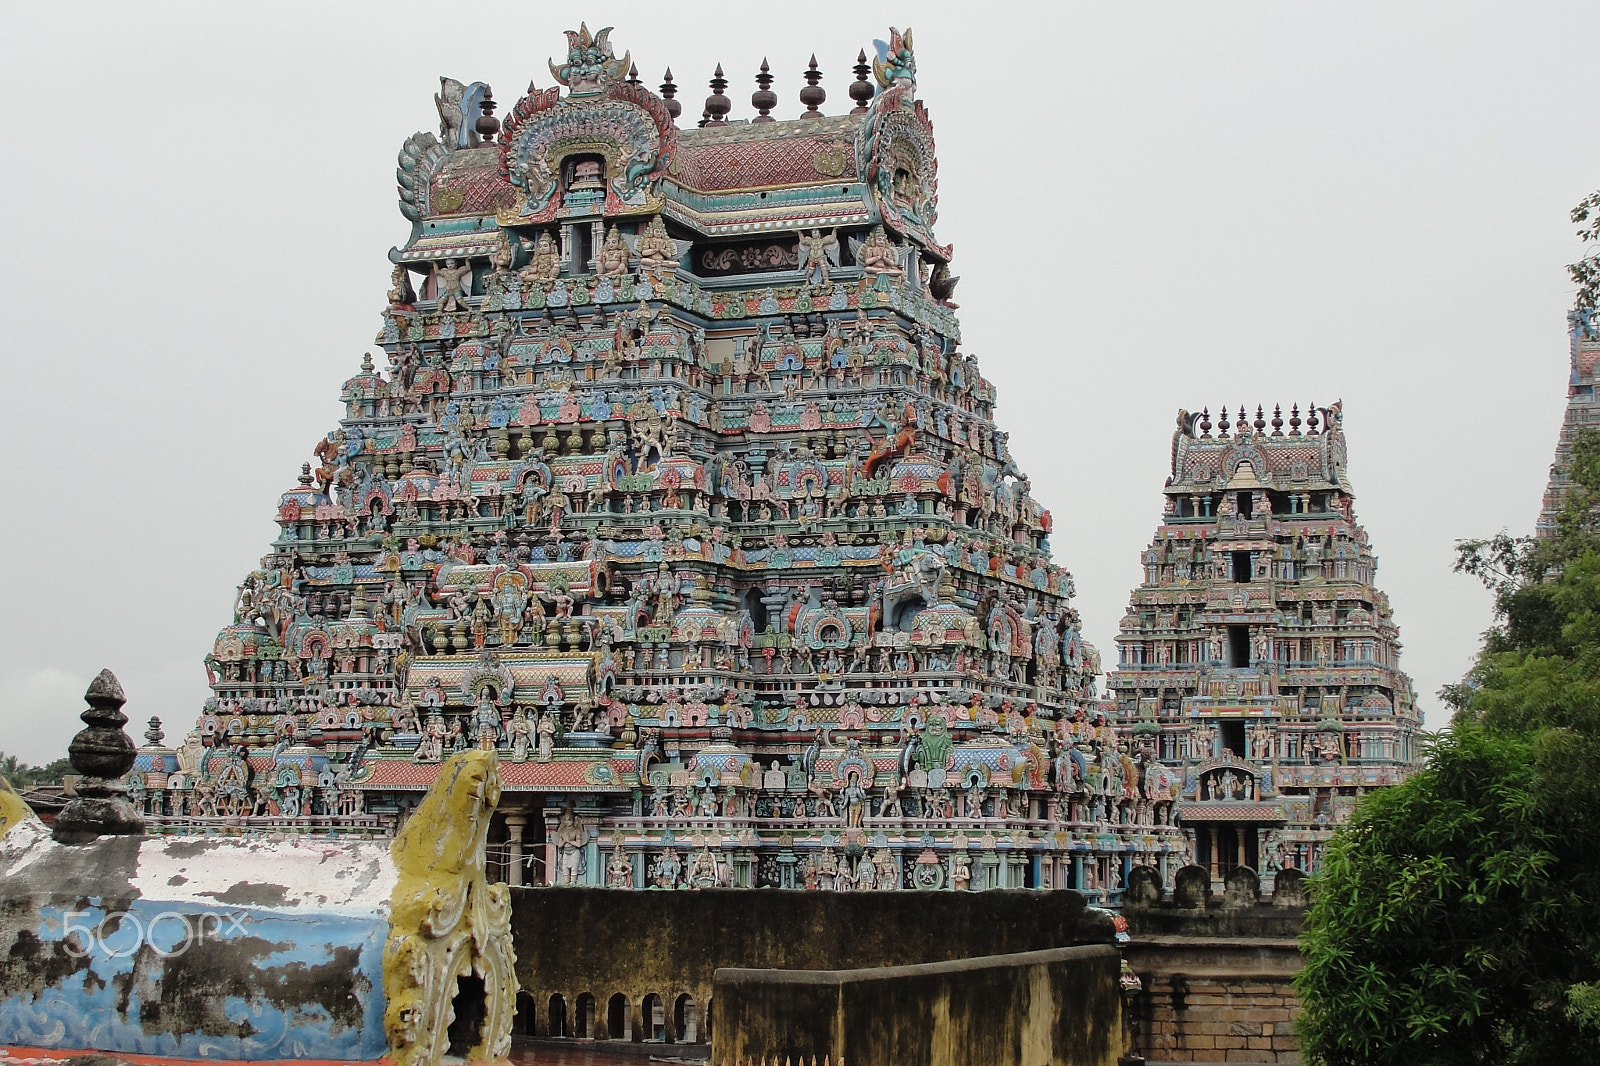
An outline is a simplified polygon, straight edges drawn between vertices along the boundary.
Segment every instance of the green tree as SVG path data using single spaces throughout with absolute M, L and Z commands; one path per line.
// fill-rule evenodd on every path
M 21 763 L 16 756 L 0 752 L 0 775 L 16 789 L 21 790 L 35 787 L 44 784 L 59 784 L 64 774 L 73 772 L 68 758 L 61 758 L 43 766 L 31 766 Z
M 1592 338 L 1600 336 L 1600 321 L 1596 320 L 1600 312 L 1600 190 L 1588 196 L 1571 210 L 1571 221 L 1580 226 L 1576 233 L 1588 248 L 1586 254 L 1566 269 L 1577 287 L 1572 317 L 1574 325 L 1584 330 L 1585 334 Z
M 1296 983 L 1303 1001 L 1302 1036 L 1310 1059 L 1330 1064 L 1600 1064 L 1600 436 L 1585 432 L 1576 440 L 1567 472 L 1573 482 L 1552 536 L 1542 539 L 1500 537 L 1460 543 L 1457 569 L 1480 579 L 1493 593 L 1497 617 L 1467 678 L 1442 693 L 1454 710 L 1451 727 L 1431 744 L 1427 768 L 1406 783 L 1369 796 L 1332 843 L 1315 886 L 1303 943 L 1307 963 Z

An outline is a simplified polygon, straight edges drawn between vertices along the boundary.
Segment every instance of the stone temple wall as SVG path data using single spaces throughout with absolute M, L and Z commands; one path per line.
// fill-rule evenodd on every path
M 1260 898 L 1252 871 L 1236 871 L 1222 895 L 1210 896 L 1208 871 L 1193 866 L 1178 873 L 1179 890 L 1164 899 L 1145 888 L 1154 886 L 1154 877 L 1135 877 L 1134 898 L 1124 910 L 1131 935 L 1123 956 L 1142 983 L 1129 1008 L 1132 1051 L 1150 1063 L 1235 1062 L 1266 1064 L 1302 1063 L 1294 1022 L 1300 1007 L 1291 981 L 1303 964 L 1297 943 L 1307 901 L 1301 879 L 1280 874 L 1271 897 Z
M 1071 891 L 1044 893 L 999 890 L 980 893 L 797 893 L 774 890 L 622 893 L 588 888 L 513 889 L 511 922 L 521 993 L 516 1031 L 527 1035 L 704 1042 L 706 1014 L 718 969 L 758 967 L 775 970 L 833 970 L 926 964 L 1087 944 L 1111 944 L 1115 937 L 1112 915 L 1086 907 L 1082 894 Z
M 719 1034 L 712 1061 L 717 1064 L 810 1057 L 814 1061 L 914 1064 L 930 1066 L 1037 1066 L 1041 1063 L 1106 1066 L 1116 1063 L 1123 1048 L 1118 952 L 1111 944 L 1074 947 L 922 965 L 846 971 L 719 970 L 716 976 L 716 1027 Z

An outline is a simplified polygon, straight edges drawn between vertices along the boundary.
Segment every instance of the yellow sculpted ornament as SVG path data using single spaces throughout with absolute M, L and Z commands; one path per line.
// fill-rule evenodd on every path
M 0 778 L 0 838 L 19 823 L 26 821 L 37 821 L 37 817 L 29 806 L 16 792 L 7 780 Z
M 501 1062 L 508 1054 L 517 987 L 510 930 L 510 902 L 507 887 L 485 882 L 485 838 L 502 789 L 494 751 L 469 749 L 448 759 L 425 797 L 390 849 L 399 875 L 391 899 L 391 926 L 384 953 L 385 1026 L 391 1053 L 398 1066 L 436 1066 L 450 1049 L 470 1062 Z M 464 994 L 460 1018 L 453 1005 L 458 993 L 477 986 L 482 981 L 482 1004 Z M 458 987 L 458 978 L 476 978 Z

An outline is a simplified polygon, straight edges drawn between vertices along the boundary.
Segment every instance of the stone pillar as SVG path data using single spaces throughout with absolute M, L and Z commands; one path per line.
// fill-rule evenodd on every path
M 558 876 L 557 861 L 557 852 L 554 840 L 555 836 L 555 821 L 546 811 L 545 820 L 546 824 L 545 865 L 545 885 L 556 885 Z
M 522 839 L 527 820 L 525 814 L 519 812 L 505 814 L 505 823 L 507 828 L 509 864 L 507 880 L 510 885 L 519 886 L 524 883 L 524 873 Z
M 1207 830 L 1209 845 L 1209 874 L 1213 881 L 1219 880 L 1220 876 L 1219 867 L 1220 863 L 1219 848 L 1219 832 L 1217 826 L 1209 826 Z

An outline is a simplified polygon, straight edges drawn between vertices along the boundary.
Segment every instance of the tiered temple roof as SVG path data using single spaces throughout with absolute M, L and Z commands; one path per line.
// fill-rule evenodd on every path
M 1413 740 L 1420 725 L 1409 678 L 1399 670 L 1399 638 L 1387 598 L 1374 584 L 1377 561 L 1354 515 L 1340 403 L 1281 411 L 1211 415 L 1179 411 L 1162 521 L 1144 557 L 1144 581 L 1134 592 L 1118 638 L 1119 664 L 1107 683 L 1118 706 L 1117 732 L 1135 749 L 1157 759 L 1181 779 L 1183 821 L 1193 860 L 1219 878 L 1236 865 L 1271 873 L 1286 866 L 1313 871 L 1332 828 L 1346 819 L 1363 791 L 1401 781 L 1418 762 Z
M 1098 656 L 1080 637 L 1071 576 L 1049 558 L 1050 512 L 1035 500 L 994 419 L 995 391 L 959 341 L 948 247 L 934 239 L 938 202 L 932 121 L 916 95 L 911 35 L 892 32 L 872 65 L 858 59 L 849 114 L 822 116 L 818 69 L 807 71 L 801 117 L 777 122 L 763 69 L 750 121 L 731 121 L 720 67 L 699 127 L 679 128 L 675 84 L 648 89 L 608 36 L 573 30 L 553 87 L 529 90 L 499 121 L 490 87 L 441 79 L 439 133 L 416 133 L 402 147 L 397 180 L 410 237 L 390 253 L 394 276 L 379 338 L 388 370 L 369 357 L 343 387 L 346 416 L 278 503 L 279 537 L 240 589 L 234 618 L 207 659 L 214 695 L 182 747 L 166 749 L 152 732 L 133 779 L 154 825 L 390 832 L 416 803 L 452 749 L 497 748 L 505 792 L 492 834 L 507 879 L 643 888 L 730 884 L 847 889 L 1073 885 L 1103 893 L 1177 846 L 1169 795 L 1147 795 L 1142 762 L 1118 751 L 1093 694 Z
M 1546 537 L 1554 533 L 1557 519 L 1571 483 L 1567 470 L 1570 463 L 1573 443 L 1578 433 L 1586 428 L 1600 432 L 1600 399 L 1595 386 L 1600 385 L 1600 333 L 1595 330 L 1590 316 L 1574 313 L 1570 321 L 1569 339 L 1571 360 L 1567 405 L 1559 435 L 1556 452 L 1536 529 L 1537 536 Z

